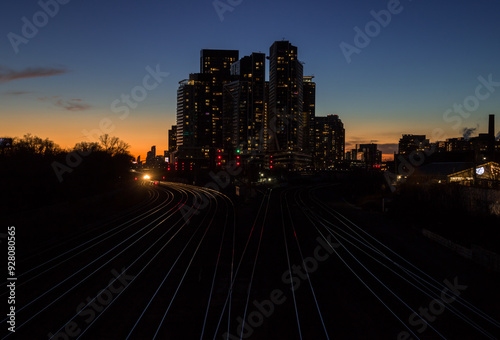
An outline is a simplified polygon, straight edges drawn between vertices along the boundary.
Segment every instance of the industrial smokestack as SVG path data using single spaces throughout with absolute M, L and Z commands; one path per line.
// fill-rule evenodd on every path
M 489 117 L 489 127 L 488 134 L 490 139 L 495 139 L 495 116 L 492 114 L 490 114 Z

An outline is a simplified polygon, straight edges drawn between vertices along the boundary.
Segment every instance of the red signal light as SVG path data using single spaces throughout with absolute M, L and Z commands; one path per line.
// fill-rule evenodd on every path
M 135 180 L 138 180 L 137 176 L 136 178 L 135 176 Z

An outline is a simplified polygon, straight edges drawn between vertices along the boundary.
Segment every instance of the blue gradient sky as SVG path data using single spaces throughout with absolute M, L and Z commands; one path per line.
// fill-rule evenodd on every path
M 27 132 L 52 139 L 63 147 L 70 147 L 85 138 L 82 130 L 97 129 L 102 118 L 109 118 L 115 127 L 113 133 L 131 144 L 133 156 L 142 155 L 154 144 L 160 152 L 167 148 L 167 130 L 175 123 L 176 93 L 179 81 L 199 70 L 199 51 L 204 48 L 240 50 L 240 56 L 260 51 L 268 54 L 270 45 L 276 40 L 288 39 L 299 48 L 299 57 L 305 64 L 305 75 L 315 75 L 317 86 L 317 115 L 338 114 L 345 124 L 348 149 L 356 143 L 377 141 L 386 155 L 390 154 L 402 133 L 432 134 L 434 128 L 442 128 L 448 137 L 460 136 L 462 127 L 478 127 L 478 132 L 487 132 L 487 114 L 500 113 L 500 86 L 454 129 L 452 123 L 443 120 L 443 113 L 475 93 L 479 75 L 500 82 L 500 3 L 496 0 L 462 1 L 401 0 L 402 9 L 380 33 L 348 63 L 339 46 L 343 42 L 354 45 L 355 27 L 364 28 L 373 18 L 369 12 L 387 9 L 389 1 L 355 1 L 341 0 L 283 1 L 244 0 L 220 20 L 211 0 L 171 1 L 121 1 L 73 0 L 59 8 L 59 13 L 49 20 L 27 44 L 20 44 L 17 55 L 8 39 L 9 31 L 22 36 L 23 16 L 31 20 L 41 8 L 36 0 L 3 1 L 0 9 L 0 136 L 21 136 Z M 158 66 L 170 75 L 123 119 L 110 108 L 111 103 L 142 83 L 147 66 Z

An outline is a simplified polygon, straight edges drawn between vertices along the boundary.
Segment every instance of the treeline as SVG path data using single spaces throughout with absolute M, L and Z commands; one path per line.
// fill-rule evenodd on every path
M 54 202 L 86 196 L 105 191 L 117 186 L 121 180 L 126 179 L 130 176 L 129 171 L 133 157 L 128 153 L 129 145 L 117 137 L 106 135 L 101 136 L 97 142 L 79 142 L 71 149 L 62 149 L 53 141 L 28 134 L 21 138 L 14 138 L 11 147 L 0 148 L 0 196 L 1 202 L 0 211 L 18 211 L 33 208 Z

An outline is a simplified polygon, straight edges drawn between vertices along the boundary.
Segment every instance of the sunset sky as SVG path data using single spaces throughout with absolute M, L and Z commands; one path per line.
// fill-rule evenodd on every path
M 313 0 L 309 1 L 279 0 L 222 0 L 215 3 L 229 10 L 218 14 L 212 0 L 166 1 L 152 0 L 140 1 L 54 0 L 3 1 L 0 6 L 0 137 L 21 137 L 28 132 L 54 141 L 65 149 L 83 140 L 93 141 L 84 131 L 98 131 L 105 121 L 113 134 L 130 143 L 132 155 L 144 157 L 151 146 L 156 144 L 158 153 L 167 149 L 167 131 L 175 121 L 177 83 L 199 70 L 200 49 L 239 49 L 241 58 L 253 52 L 265 52 L 268 56 L 271 43 L 284 38 L 298 47 L 305 75 L 314 75 L 317 86 L 316 115 L 338 114 L 345 124 L 347 151 L 357 143 L 376 142 L 385 155 L 397 150 L 397 142 L 403 133 L 426 134 L 431 137 L 435 128 L 443 129 L 446 137 L 461 137 L 463 127 L 477 128 L 476 133 L 487 131 L 487 114 L 497 113 L 497 133 L 500 129 L 500 5 L 499 0 L 419 0 L 385 1 Z M 122 95 L 143 94 L 137 87 L 143 87 L 144 78 L 156 68 L 162 76 L 148 77 L 146 95 L 132 105 L 124 116 Z M 342 45 L 358 49 L 347 58 L 341 50 Z M 365 32 L 368 27 L 370 41 L 355 38 L 359 31 Z M 374 13 L 378 13 L 382 24 L 375 24 Z M 442 117 L 448 109 L 457 111 Z M 463 105 L 461 115 L 455 104 Z

